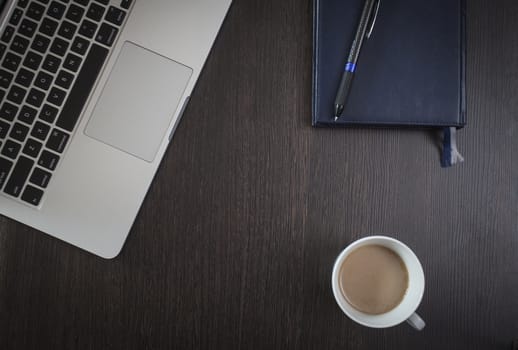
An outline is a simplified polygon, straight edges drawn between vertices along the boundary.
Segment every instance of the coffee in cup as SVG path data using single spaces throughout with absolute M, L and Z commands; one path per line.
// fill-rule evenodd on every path
M 355 321 L 366 326 L 376 328 L 384 328 L 396 325 L 406 320 L 410 325 L 419 330 L 424 329 L 425 323 L 415 312 L 421 301 L 424 291 L 424 274 L 420 263 L 415 254 L 403 243 L 392 238 L 384 236 L 370 236 L 352 243 L 340 254 L 335 263 L 333 270 L 332 283 L 333 291 L 336 301 L 345 314 Z
M 352 252 L 344 261 L 340 269 L 339 275 L 340 289 L 346 299 L 353 307 L 362 312 L 369 314 L 376 315 L 385 313 L 395 308 L 402 301 L 408 287 L 408 272 L 402 259 L 394 252 L 388 248 L 380 245 L 373 244 L 360 247 Z

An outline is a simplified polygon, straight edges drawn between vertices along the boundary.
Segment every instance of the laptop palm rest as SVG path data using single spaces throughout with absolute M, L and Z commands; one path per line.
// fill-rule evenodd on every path
M 153 161 L 176 111 L 192 73 L 192 69 L 146 49 L 126 41 L 112 70 L 85 130 L 85 134 L 97 140 L 149 162 Z

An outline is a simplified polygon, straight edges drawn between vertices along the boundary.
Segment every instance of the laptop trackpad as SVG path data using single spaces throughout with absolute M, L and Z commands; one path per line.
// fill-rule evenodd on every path
M 129 42 L 125 42 L 114 67 L 111 72 L 85 131 L 88 136 L 147 161 L 152 162 L 164 138 L 192 73 L 192 69 Z

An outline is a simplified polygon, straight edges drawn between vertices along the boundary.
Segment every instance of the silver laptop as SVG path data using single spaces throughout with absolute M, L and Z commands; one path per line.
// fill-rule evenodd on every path
M 119 253 L 177 125 L 212 45 L 232 0 L 1 0 L 0 54 L 0 213 L 104 258 L 113 258 Z

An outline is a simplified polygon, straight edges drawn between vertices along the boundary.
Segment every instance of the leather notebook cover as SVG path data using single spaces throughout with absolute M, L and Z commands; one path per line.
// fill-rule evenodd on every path
M 359 58 L 351 91 L 340 119 L 334 123 L 334 100 L 365 0 L 314 0 L 313 120 L 313 126 L 384 126 L 461 127 L 465 125 L 465 0 L 382 0 L 371 37 L 365 40 Z

